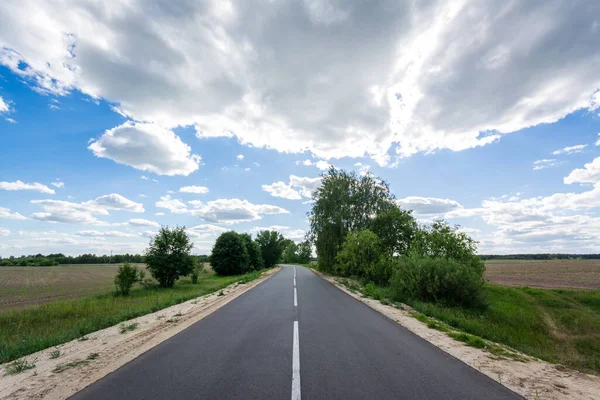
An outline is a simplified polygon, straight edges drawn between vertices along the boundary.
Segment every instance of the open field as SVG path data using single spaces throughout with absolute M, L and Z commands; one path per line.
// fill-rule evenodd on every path
M 130 319 L 150 313 L 219 290 L 237 281 L 247 283 L 261 276 L 260 271 L 240 276 L 217 276 L 210 270 L 201 274 L 197 284 L 192 284 L 189 279 L 179 279 L 171 289 L 134 287 L 128 297 L 117 296 L 112 292 L 94 295 L 82 298 L 55 301 L 35 307 L 0 311 L 0 364 L 31 353 L 76 339 L 87 340 L 85 335 Z
M 109 265 L 105 264 L 74 264 L 49 267 L 0 267 L 0 310 L 16 308 L 22 308 L 33 305 L 44 304 L 52 301 L 78 298 L 114 290 L 114 278 L 117 272 L 118 264 Z
M 513 286 L 545 288 L 600 289 L 600 260 L 488 260 L 486 264 L 485 278 L 493 284 L 507 286 Z

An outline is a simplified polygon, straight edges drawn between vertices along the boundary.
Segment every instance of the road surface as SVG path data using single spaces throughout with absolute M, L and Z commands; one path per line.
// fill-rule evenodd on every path
M 305 267 L 285 265 L 283 270 L 200 321 L 76 394 L 73 399 L 291 399 L 521 399 L 517 395 L 336 288 Z

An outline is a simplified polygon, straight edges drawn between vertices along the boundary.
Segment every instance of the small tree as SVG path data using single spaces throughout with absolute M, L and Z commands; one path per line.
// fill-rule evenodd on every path
M 165 288 L 172 287 L 177 279 L 181 276 L 186 276 L 191 273 L 194 265 L 193 258 L 190 254 L 193 245 L 185 231 L 185 227 L 177 227 L 170 229 L 167 227 L 161 227 L 157 235 L 151 239 L 149 247 L 145 252 L 146 262 L 153 277 L 159 282 L 160 286 Z
M 284 249 L 283 248 L 282 258 L 284 263 L 299 263 L 297 254 L 298 246 L 291 240 L 286 240 L 284 244 L 283 243 Z
M 309 241 L 305 241 L 300 243 L 299 243 L 297 247 L 297 255 L 298 263 L 305 264 L 309 263 L 312 255 L 312 246 L 310 242 Z
M 351 233 L 347 236 L 338 253 L 336 258 L 337 262 L 336 267 L 337 272 L 341 275 L 365 278 L 372 280 L 379 281 L 386 280 L 383 278 L 369 276 L 374 265 L 379 259 L 381 254 L 380 251 L 379 239 L 373 232 L 367 229 L 363 229 Z
M 125 263 L 120 266 L 114 280 L 117 292 L 125 297 L 129 294 L 132 287 L 136 282 L 141 282 L 145 275 L 143 271 L 139 270 L 135 266 L 130 263 Z
M 194 263 L 190 277 L 193 284 L 197 284 L 199 276 L 202 271 L 203 271 L 204 267 L 203 263 L 201 262 L 200 261 L 198 257 L 194 257 L 193 261 Z
M 280 259 L 283 251 L 282 244 L 284 240 L 281 234 L 275 231 L 260 231 L 255 240 L 260 248 L 265 267 L 270 268 L 276 265 Z
M 240 235 L 246 247 L 247 253 L 248 251 L 249 259 L 250 269 L 259 270 L 263 268 L 264 262 L 262 258 L 261 250 L 257 243 L 253 241 L 251 235 L 246 233 L 240 234 Z
M 235 232 L 231 231 L 220 234 L 216 241 L 209 259 L 212 269 L 219 275 L 236 275 L 246 273 L 250 268 L 250 258 L 243 236 Z

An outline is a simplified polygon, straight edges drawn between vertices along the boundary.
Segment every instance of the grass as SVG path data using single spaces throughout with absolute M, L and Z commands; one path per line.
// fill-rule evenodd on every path
M 4 367 L 5 371 L 4 376 L 11 375 L 20 373 L 27 370 L 35 368 L 37 359 L 31 360 L 22 359 L 18 359 L 9 364 Z
M 427 324 L 431 328 L 446 332 L 455 339 L 477 348 L 484 348 L 493 354 L 524 361 L 521 356 L 493 343 L 498 343 L 549 362 L 561 364 L 585 372 L 600 375 L 600 290 L 542 289 L 523 288 L 485 285 L 484 295 L 488 306 L 484 309 L 467 309 L 459 307 L 448 307 L 438 304 L 412 300 L 404 301 L 418 312 L 412 316 Z M 390 288 L 367 285 L 360 290 L 369 297 L 382 301 L 391 301 L 392 293 Z M 350 288 L 356 287 L 357 283 L 342 279 L 338 281 Z
M 99 357 L 99 353 L 90 353 L 87 357 L 86 359 L 89 360 L 94 360 L 98 358 Z
M 119 333 L 123 334 L 128 332 L 133 331 L 137 329 L 139 325 L 138 323 L 132 323 L 128 324 L 121 324 L 119 327 Z
M 55 359 L 57 358 L 61 355 L 61 351 L 57 349 L 51 352 L 49 358 L 51 359 Z
M 6 363 L 32 353 L 79 338 L 86 339 L 88 334 L 152 312 L 219 290 L 244 278 L 240 276 L 217 277 L 212 271 L 200 276 L 197 284 L 192 284 L 190 280 L 179 280 L 172 289 L 150 288 L 134 288 L 129 296 L 123 297 L 108 293 L 77 299 L 60 301 L 22 310 L 9 310 L 0 312 L 0 363 Z M 260 274 L 253 273 L 254 278 Z
M 83 360 L 78 360 L 72 362 L 59 364 L 51 371 L 54 373 L 59 373 L 63 372 L 68 369 L 76 367 L 81 365 L 85 365 L 89 364 L 89 361 Z

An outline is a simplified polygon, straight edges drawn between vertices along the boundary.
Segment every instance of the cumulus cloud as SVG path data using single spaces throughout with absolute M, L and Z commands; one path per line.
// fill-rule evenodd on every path
M 291 174 L 289 178 L 289 183 L 279 181 L 269 185 L 262 185 L 262 189 L 275 197 L 280 197 L 293 200 L 299 200 L 303 197 L 311 197 L 313 191 L 319 187 L 322 179 L 319 177 L 314 178 L 304 177 L 299 177 Z
M 10 209 L 2 207 L 0 207 L 0 218 L 9 219 L 23 220 L 27 218 L 16 212 L 11 214 Z
M 5 113 L 9 112 L 10 109 L 8 104 L 0 95 L 0 113 Z
M 55 194 L 55 191 L 47 186 L 36 182 L 32 183 L 25 183 L 19 180 L 13 182 L 0 182 L 0 190 L 16 191 L 23 190 L 32 190 L 37 191 L 43 193 L 51 194 Z
M 209 192 L 209 188 L 202 186 L 187 186 L 179 188 L 179 192 L 187 193 L 204 194 Z
M 288 199 L 293 200 L 298 200 L 302 198 L 300 194 L 289 185 L 281 181 L 279 181 L 269 185 L 262 185 L 262 189 L 270 194 L 275 197 L 279 197 Z
M 384 165 L 393 153 L 404 156 L 441 149 L 462 150 L 495 142 L 502 134 L 557 120 L 579 109 L 596 109 L 599 103 L 591 96 L 598 87 L 597 15 L 594 2 L 517 2 L 435 1 L 380 3 L 362 2 L 340 5 L 325 1 L 237 3 L 218 6 L 209 2 L 190 2 L 178 7 L 137 0 L 111 3 L 110 10 L 88 2 L 57 3 L 1 2 L 0 19 L 12 22 L 0 25 L 0 63 L 30 82 L 38 92 L 64 95 L 76 89 L 93 97 L 108 99 L 119 113 L 138 121 L 151 121 L 166 127 L 195 125 L 198 137 L 235 137 L 240 143 L 295 153 L 307 151 L 322 159 L 369 156 Z M 147 162 L 130 153 L 114 155 L 123 149 L 107 139 L 95 149 L 118 162 L 170 174 L 190 174 L 198 165 L 186 155 L 175 166 L 146 151 Z
M 83 230 L 76 233 L 78 236 L 97 237 L 115 237 L 128 238 L 137 237 L 137 235 L 135 234 L 118 231 L 109 231 L 87 230 Z
M 219 200 L 210 201 L 196 208 L 189 211 L 191 215 L 199 217 L 207 222 L 214 223 L 219 223 L 230 224 L 242 222 L 258 220 L 262 218 L 262 215 L 271 214 L 287 214 L 289 211 L 277 206 L 264 204 L 253 204 L 246 200 L 234 199 L 217 199 Z
M 201 225 L 197 225 L 186 230 L 188 234 L 194 238 L 199 239 L 213 237 L 217 235 L 230 230 L 226 228 L 215 225 L 209 224 L 205 224 Z
M 99 197 L 94 200 L 87 202 L 87 204 L 94 204 L 102 207 L 109 210 L 120 210 L 134 212 L 139 213 L 144 212 L 143 204 L 137 203 L 122 196 L 118 194 L 113 193 L 113 194 L 104 195 Z
M 411 196 L 397 200 L 397 204 L 401 207 L 408 210 L 413 210 L 414 213 L 418 215 L 424 215 L 443 214 L 455 210 L 463 208 L 461 204 L 453 200 L 439 198 L 412 196 Z
M 240 154 L 235 157 L 239 160 L 243 160 L 244 159 L 244 155 Z
M 127 224 L 129 225 L 137 227 L 157 227 L 161 226 L 157 222 L 139 218 L 128 219 Z
M 542 160 L 537 160 L 533 162 L 533 170 L 540 170 L 556 166 L 561 164 L 564 162 L 553 159 L 540 159 Z
M 160 200 L 155 203 L 155 207 L 168 209 L 171 213 L 180 214 L 188 212 L 187 205 L 180 200 L 172 198 L 170 195 L 160 196 Z
M 587 147 L 587 144 L 579 144 L 581 145 L 577 145 L 566 147 L 562 149 L 557 150 L 552 153 L 554 155 L 569 154 L 578 153 L 582 151 Z
M 265 230 L 276 231 L 282 234 L 285 238 L 292 239 L 304 239 L 306 234 L 305 230 L 292 228 L 288 226 L 272 225 L 270 226 L 259 226 L 251 228 L 250 233 L 255 234 Z
M 108 130 L 98 139 L 87 146 L 97 157 L 110 159 L 118 163 L 131 166 L 139 170 L 153 172 L 160 175 L 188 175 L 199 168 L 201 157 L 191 153 L 191 148 L 186 144 L 171 130 L 152 123 L 126 122 L 124 124 Z
M 60 182 L 52 182 L 51 185 L 58 188 L 64 188 L 65 184 L 66 183 L 62 182 L 58 181 Z
M 575 169 L 566 177 L 564 179 L 564 184 L 581 183 L 596 183 L 600 181 L 600 157 L 596 157 L 592 162 L 584 164 L 584 168 Z

